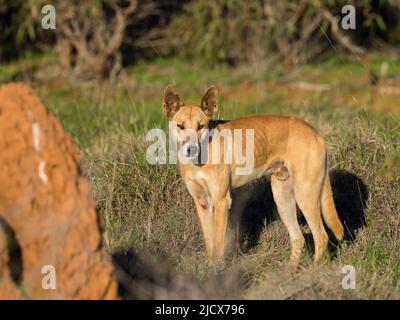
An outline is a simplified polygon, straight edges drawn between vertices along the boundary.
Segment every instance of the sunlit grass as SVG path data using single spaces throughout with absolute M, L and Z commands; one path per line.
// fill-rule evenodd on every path
M 133 250 L 167 262 L 175 272 L 195 275 L 199 282 L 215 271 L 207 265 L 193 203 L 182 182 L 175 165 L 151 166 L 145 159 L 146 144 L 144 138 L 146 130 L 157 127 L 167 129 L 167 120 L 161 112 L 162 91 L 166 84 L 173 83 L 182 99 L 199 101 L 207 85 L 216 84 L 220 87 L 220 110 L 216 118 L 230 119 L 251 113 L 284 114 L 296 115 L 305 119 L 320 131 L 327 141 L 331 168 L 349 171 L 362 179 L 368 188 L 369 198 L 365 212 L 368 227 L 362 230 L 354 243 L 344 244 L 333 258 L 321 266 L 313 266 L 310 260 L 312 253 L 305 253 L 301 268 L 292 276 L 281 271 L 289 255 L 289 242 L 285 229 L 279 221 L 267 226 L 262 233 L 259 244 L 247 254 L 237 256 L 223 268 L 223 275 L 238 277 L 236 292 L 221 292 L 222 296 L 237 297 L 319 298 L 400 298 L 399 284 L 400 266 L 399 262 L 400 216 L 400 171 L 399 167 L 400 117 L 398 113 L 384 113 L 363 102 L 355 102 L 347 95 L 349 83 L 362 87 L 360 77 L 363 70 L 359 63 L 330 58 L 298 69 L 288 77 L 294 81 L 340 82 L 333 89 L 334 93 L 296 91 L 287 84 L 274 83 L 267 73 L 248 83 L 242 83 L 243 73 L 225 68 L 212 69 L 176 60 L 160 60 L 151 64 L 139 63 L 129 71 L 130 79 L 136 83 L 136 89 L 129 90 L 124 84 L 100 93 L 85 94 L 73 89 L 41 91 L 45 105 L 57 115 L 81 151 L 83 170 L 91 181 L 98 209 L 105 219 L 106 238 L 110 252 Z M 343 290 L 340 285 L 342 264 L 354 264 L 359 273 L 357 290 L 351 292 Z M 379 66 L 381 60 L 372 60 L 374 65 Z M 396 61 L 393 71 L 400 65 Z M 339 94 L 344 100 L 337 100 Z M 282 286 L 288 290 L 278 290 Z M 367 94 L 368 88 L 362 88 Z

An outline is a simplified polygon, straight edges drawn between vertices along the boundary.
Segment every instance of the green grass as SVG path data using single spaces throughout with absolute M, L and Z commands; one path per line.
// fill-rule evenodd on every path
M 13 65 L 0 65 L 0 84 L 3 83 L 5 83 L 15 81 L 19 73 L 19 69 L 17 66 Z
M 160 60 L 150 63 L 140 62 L 127 73 L 133 85 L 123 82 L 117 87 L 90 93 L 65 85 L 55 90 L 41 86 L 37 87 L 47 107 L 56 114 L 81 150 L 83 171 L 90 179 L 99 212 L 105 219 L 105 236 L 110 253 L 131 250 L 170 271 L 174 276 L 185 275 L 185 288 L 201 286 L 203 291 L 185 290 L 179 295 L 171 284 L 164 297 L 281 298 L 345 299 L 350 298 L 400 298 L 400 177 L 400 113 L 387 113 L 372 109 L 370 105 L 362 102 L 350 105 L 329 94 L 314 92 L 298 93 L 277 84 L 269 72 L 249 76 L 251 83 L 242 83 L 246 78 L 246 71 L 229 69 L 222 67 L 213 69 L 176 60 Z M 258 245 L 245 254 L 238 254 L 221 267 L 215 268 L 207 265 L 194 207 L 174 165 L 149 165 L 145 159 L 146 144 L 144 138 L 146 131 L 154 127 L 166 128 L 167 122 L 161 111 L 162 90 L 168 83 L 174 83 L 182 99 L 199 100 L 208 85 L 217 84 L 221 90 L 219 118 L 228 119 L 251 113 L 287 114 L 300 116 L 316 127 L 327 140 L 331 169 L 345 170 L 359 177 L 368 188 L 369 196 L 365 210 L 368 227 L 360 229 L 354 243 L 344 243 L 337 252 L 320 265 L 313 265 L 310 252 L 305 252 L 300 268 L 292 274 L 283 268 L 289 256 L 289 243 L 286 231 L 280 221 L 272 222 L 263 229 Z M 294 81 L 335 83 L 334 93 L 346 97 L 349 84 L 359 82 L 363 69 L 359 63 L 332 57 L 296 69 L 284 76 Z M 344 290 L 341 286 L 341 265 L 353 264 L 357 271 L 357 290 Z M 399 73 L 400 61 L 391 61 L 389 71 L 391 77 Z M 383 59 L 378 57 L 372 63 L 373 68 L 378 68 Z M 368 88 L 361 88 L 361 96 L 369 95 Z M 309 232 L 305 225 L 304 232 Z

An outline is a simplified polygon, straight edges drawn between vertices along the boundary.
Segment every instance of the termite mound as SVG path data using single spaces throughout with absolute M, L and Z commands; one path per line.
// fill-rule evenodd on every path
M 102 243 L 98 217 L 88 181 L 79 172 L 79 155 L 71 140 L 70 135 L 65 133 L 59 120 L 45 109 L 40 100 L 28 86 L 21 84 L 8 84 L 0 87 L 0 299 L 20 298 L 25 299 L 117 299 L 117 284 L 109 257 Z

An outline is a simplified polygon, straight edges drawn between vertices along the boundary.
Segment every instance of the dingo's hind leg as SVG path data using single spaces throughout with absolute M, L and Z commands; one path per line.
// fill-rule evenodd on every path
M 303 179 L 300 185 L 295 184 L 295 196 L 297 203 L 303 214 L 311 230 L 312 235 L 314 240 L 315 250 L 314 260 L 317 261 L 322 257 L 327 248 L 328 241 L 328 237 L 323 224 L 321 213 L 320 195 L 321 193 L 322 181 L 318 180 L 318 182 L 305 182 Z
M 293 187 L 293 182 L 290 176 L 285 180 L 281 179 L 272 174 L 271 181 L 271 186 L 274 200 L 276 204 L 280 218 L 288 230 L 291 244 L 291 249 L 290 264 L 297 265 L 300 259 L 302 250 L 304 245 L 304 237 L 302 233 L 297 219 L 296 202 Z

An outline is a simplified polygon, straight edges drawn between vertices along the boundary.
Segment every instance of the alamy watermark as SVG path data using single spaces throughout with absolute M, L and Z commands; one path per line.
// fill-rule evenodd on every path
M 43 289 L 46 290 L 55 290 L 56 288 L 56 271 L 54 266 L 52 265 L 44 265 L 41 270 L 41 272 L 43 275 L 41 284 Z
M 342 29 L 346 30 L 351 29 L 356 29 L 356 10 L 354 6 L 352 5 L 346 5 L 342 7 L 341 12 L 341 13 L 345 15 L 342 19 L 341 21 L 341 25 Z
M 341 20 L 341 25 L 342 29 L 347 30 L 352 29 L 356 29 L 356 9 L 353 5 L 347 4 L 349 5 L 344 5 L 341 9 L 341 14 L 344 15 Z M 56 9 L 53 5 L 47 4 L 42 7 L 41 12 L 43 16 L 41 22 L 42 28 L 46 30 L 51 29 L 56 30 Z
M 170 121 L 168 133 L 168 149 L 167 146 L 167 134 L 161 129 L 153 129 L 147 132 L 146 137 L 146 141 L 153 142 L 146 150 L 146 160 L 151 164 L 177 164 L 178 162 L 182 164 L 194 164 L 198 165 L 209 164 L 236 164 L 235 175 L 248 175 L 254 170 L 254 129 L 207 129 L 201 129 L 200 132 L 190 129 L 178 129 L 176 121 Z
M 342 274 L 346 275 L 342 278 L 341 284 L 343 289 L 348 290 L 352 290 L 356 289 L 356 270 L 354 266 L 352 265 L 344 265 L 341 270 Z
M 52 5 L 46 5 L 42 7 L 41 12 L 43 16 L 41 22 L 42 28 L 46 30 L 48 29 L 52 29 L 55 30 L 56 28 L 56 10 L 54 6 Z

